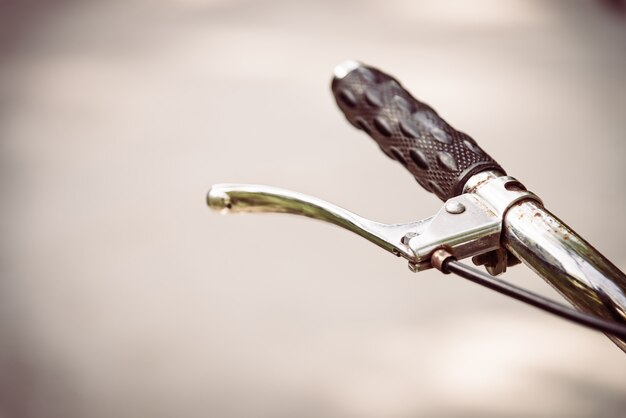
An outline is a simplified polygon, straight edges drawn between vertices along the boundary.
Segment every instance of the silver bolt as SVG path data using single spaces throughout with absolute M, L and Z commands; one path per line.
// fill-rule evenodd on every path
M 457 201 L 451 201 L 447 203 L 446 202 L 445 208 L 448 213 L 453 214 L 459 214 L 464 212 L 465 210 L 465 206 L 461 203 Z
M 413 238 L 419 235 L 418 233 L 414 232 L 410 232 L 406 234 L 406 235 L 402 237 L 401 242 L 407 246 L 411 238 Z

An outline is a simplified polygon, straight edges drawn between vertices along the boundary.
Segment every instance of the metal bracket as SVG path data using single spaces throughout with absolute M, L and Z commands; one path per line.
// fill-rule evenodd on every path
M 496 250 L 500 247 L 500 237 L 502 225 L 502 221 L 482 199 L 470 194 L 464 194 L 448 200 L 427 226 L 423 233 L 413 237 L 408 241 L 408 245 L 414 255 L 415 259 L 409 262 L 409 268 L 413 271 L 421 271 L 432 267 L 430 258 L 436 249 L 444 248 L 456 258 L 461 259 Z
M 541 199 L 536 195 L 525 188 L 521 183 L 511 176 L 503 176 L 499 173 L 490 171 L 486 171 L 473 176 L 468 182 L 465 187 L 465 192 L 480 196 L 492 209 L 502 221 L 509 208 L 520 202 L 528 200 L 533 200 L 542 205 Z M 473 263 L 477 265 L 483 265 L 491 275 L 495 276 L 505 272 L 508 267 L 513 266 L 521 262 L 505 248 L 502 246 L 496 250 L 483 254 L 477 255 L 472 258 Z

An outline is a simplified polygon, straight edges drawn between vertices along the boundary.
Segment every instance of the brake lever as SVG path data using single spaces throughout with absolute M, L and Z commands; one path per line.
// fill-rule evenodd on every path
M 507 207 L 523 199 L 540 200 L 533 194 L 525 190 L 507 190 L 505 185 L 517 181 L 509 176 L 499 181 L 508 200 L 503 209 L 489 203 L 478 194 L 465 193 L 447 200 L 441 209 L 433 216 L 418 221 L 401 224 L 386 224 L 370 220 L 326 201 L 300 193 L 268 186 L 235 184 L 218 184 L 213 186 L 207 194 L 207 203 L 210 208 L 225 213 L 259 213 L 288 213 L 307 217 L 331 223 L 350 231 L 362 237 L 397 256 L 401 256 L 408 260 L 409 267 L 413 272 L 422 271 L 433 267 L 432 256 L 437 249 L 444 249 L 458 260 L 499 251 L 501 247 L 500 240 L 504 212 Z M 493 267 L 492 273 L 498 274 L 506 270 L 507 257 L 500 257 L 500 262 Z
M 422 233 L 430 223 L 431 218 L 409 223 L 389 225 L 369 220 L 347 210 L 323 200 L 296 192 L 268 186 L 245 184 L 218 184 L 211 187 L 207 195 L 207 203 L 209 207 L 222 213 L 289 213 L 323 221 L 336 225 L 352 232 L 364 238 L 397 256 L 401 256 L 410 261 L 414 258 L 405 243 L 405 237 Z

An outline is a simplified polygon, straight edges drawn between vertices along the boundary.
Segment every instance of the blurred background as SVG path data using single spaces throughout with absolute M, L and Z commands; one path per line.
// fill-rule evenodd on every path
M 381 222 L 404 222 L 432 215 L 441 202 L 420 188 L 407 172 L 380 153 L 374 142 L 350 126 L 335 105 L 329 89 L 333 66 L 346 59 L 358 59 L 391 73 L 453 125 L 474 137 L 501 165 L 544 199 L 545 204 L 624 270 L 626 266 L 626 166 L 626 20 L 622 1 L 456 0 L 316 1 L 205 0 L 11 1 L 0 1 L 0 191 L 2 196 L 0 270 L 0 417 L 338 417 L 622 417 L 626 408 L 626 357 L 605 337 L 455 278 L 432 271 L 410 274 L 405 262 L 338 228 L 302 218 L 276 215 L 219 215 L 208 210 L 203 197 L 213 182 L 265 183 L 315 195 Z M 522 265 L 505 275 L 511 281 L 557 299 L 553 291 Z

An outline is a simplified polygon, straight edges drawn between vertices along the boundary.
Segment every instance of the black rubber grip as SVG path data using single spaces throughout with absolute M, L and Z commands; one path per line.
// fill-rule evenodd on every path
M 378 144 L 384 153 L 401 164 L 410 171 L 421 186 L 445 200 L 460 194 L 466 181 L 475 174 L 487 170 L 496 170 L 505 174 L 503 169 L 466 134 L 456 130 L 447 123 L 429 106 L 415 99 L 392 77 L 372 67 L 361 65 L 339 78 L 335 77 L 332 83 L 332 90 L 336 101 L 350 123 L 369 134 Z

